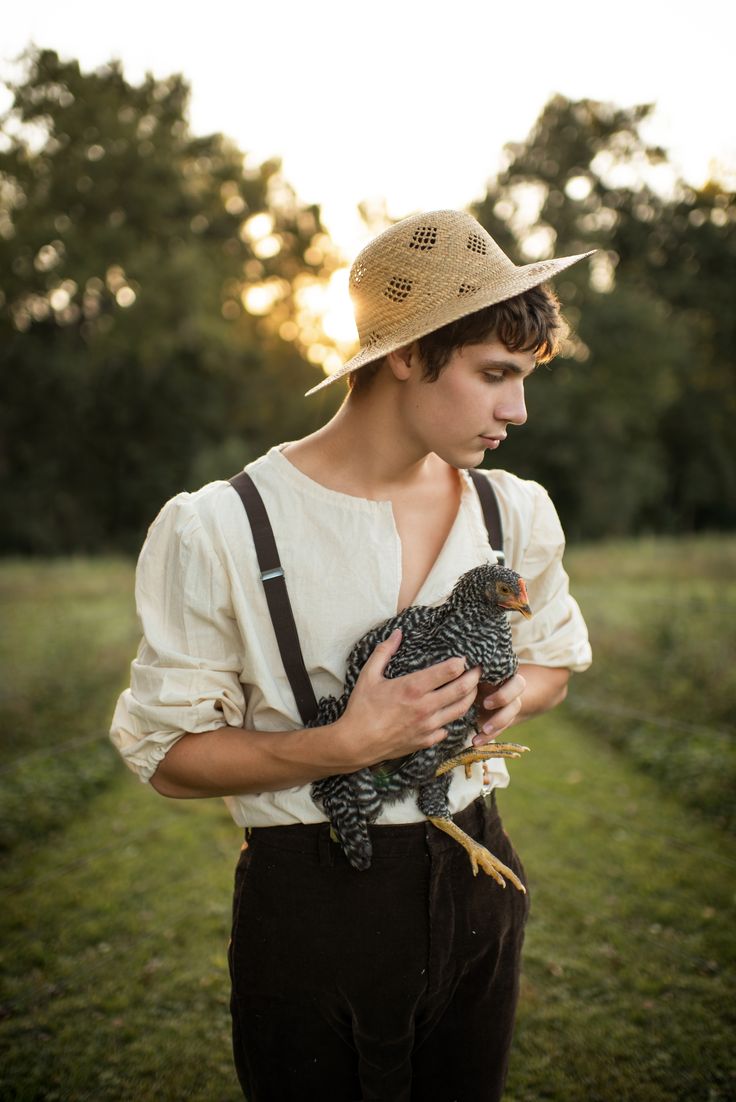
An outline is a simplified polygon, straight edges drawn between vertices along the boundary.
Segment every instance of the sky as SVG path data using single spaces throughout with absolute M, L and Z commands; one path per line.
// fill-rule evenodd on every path
M 373 0 L 359 5 L 347 0 L 239 0 L 190 7 L 136 0 L 101 8 L 88 2 L 36 0 L 6 12 L 0 44 L 0 78 L 12 71 L 11 61 L 31 42 L 77 59 L 88 69 L 119 57 L 128 80 L 138 82 L 148 70 L 160 77 L 181 71 L 192 86 L 190 122 L 194 133 L 224 132 L 256 161 L 280 156 L 285 176 L 303 202 L 319 202 L 328 231 L 350 257 L 369 236 L 357 213 L 358 202 L 385 202 L 391 216 L 447 207 L 464 207 L 484 193 L 486 181 L 498 170 L 504 142 L 523 140 L 552 94 L 611 101 L 621 106 L 654 101 L 657 110 L 645 135 L 669 149 L 670 159 L 688 183 L 703 184 L 713 163 L 736 173 L 736 125 L 733 121 L 732 51 L 736 25 L 735 6 L 719 0 L 700 0 L 697 4 L 643 0 L 555 1 L 500 5 L 491 0 Z

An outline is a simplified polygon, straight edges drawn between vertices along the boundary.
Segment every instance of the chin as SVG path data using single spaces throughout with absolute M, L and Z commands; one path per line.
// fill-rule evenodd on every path
M 469 449 L 463 453 L 457 451 L 441 453 L 437 453 L 448 465 L 458 470 L 477 467 L 484 461 L 485 449 Z
M 447 432 L 438 431 L 434 434 L 434 439 L 427 435 L 423 442 L 433 453 L 450 466 L 456 469 L 463 469 L 481 464 L 487 450 L 481 437 L 477 436 L 468 436 L 461 429 L 454 434 Z
M 487 448 L 481 446 L 473 449 L 468 449 L 467 454 L 467 459 L 462 465 L 466 467 L 475 467 L 480 465 L 486 456 Z

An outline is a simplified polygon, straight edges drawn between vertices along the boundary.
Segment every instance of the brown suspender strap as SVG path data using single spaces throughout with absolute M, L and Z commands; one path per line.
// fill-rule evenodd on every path
M 468 472 L 479 496 L 491 547 L 496 554 L 497 560 L 501 565 L 505 564 L 505 557 L 503 549 L 503 532 L 497 498 L 490 481 L 480 470 L 470 468 Z
M 269 610 L 283 663 L 302 721 L 306 724 L 315 718 L 318 709 L 316 699 L 303 658 L 297 630 L 282 568 L 273 532 L 263 500 L 251 478 L 244 470 L 229 480 L 241 499 L 250 523 Z M 477 470 L 468 471 L 478 493 L 491 545 L 500 563 L 504 563 L 502 529 L 497 499 L 489 480 Z
M 305 725 L 316 716 L 318 708 L 313 689 L 304 662 L 285 579 L 271 525 L 261 496 L 249 475 L 243 471 L 229 480 L 240 496 L 250 522 L 266 598 L 283 664 L 301 717 Z

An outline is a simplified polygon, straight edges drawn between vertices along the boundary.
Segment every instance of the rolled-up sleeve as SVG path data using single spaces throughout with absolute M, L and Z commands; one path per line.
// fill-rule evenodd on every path
M 562 563 L 565 540 L 563 530 L 553 503 L 542 486 L 528 483 L 534 490 L 534 508 L 529 541 L 520 559 L 519 571 L 525 579 L 533 615 L 530 621 L 512 617 L 512 632 L 515 648 L 520 661 L 553 667 L 566 667 L 573 671 L 583 671 L 590 665 L 592 657 L 587 628 L 579 607 L 569 591 L 569 579 Z
M 113 716 L 110 738 L 126 763 L 144 781 L 148 782 L 166 753 L 184 733 L 198 733 L 227 725 L 242 726 L 245 708 L 240 674 L 243 668 L 243 642 L 232 612 L 227 576 L 188 494 L 181 494 L 167 503 L 152 525 L 140 554 L 136 574 L 136 604 L 143 635 L 131 669 L 130 687 L 121 694 Z

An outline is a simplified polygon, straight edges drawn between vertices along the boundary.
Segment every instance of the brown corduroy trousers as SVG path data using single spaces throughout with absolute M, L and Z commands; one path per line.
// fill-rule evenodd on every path
M 512 1036 L 528 898 L 509 884 L 504 890 L 482 872 L 474 878 L 466 852 L 454 840 L 427 822 L 402 826 L 372 828 L 374 850 L 371 868 L 361 873 L 351 868 L 325 824 L 255 829 L 236 869 L 230 960 L 234 1058 L 240 1082 L 248 1102 L 494 1102 L 502 1097 Z M 480 798 L 454 819 L 525 880 L 523 868 L 503 828 L 493 799 Z

